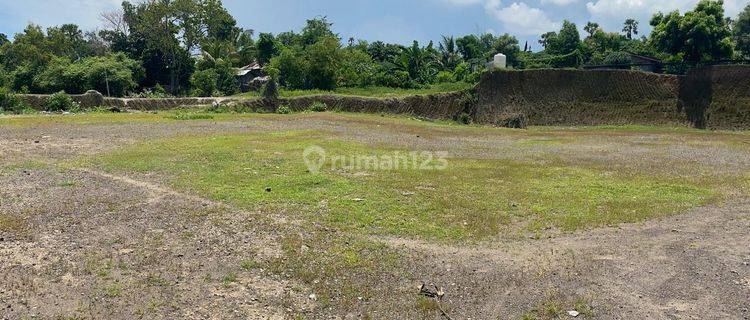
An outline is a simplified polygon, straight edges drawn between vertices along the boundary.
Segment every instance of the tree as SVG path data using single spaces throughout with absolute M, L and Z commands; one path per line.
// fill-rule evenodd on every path
M 435 58 L 431 53 L 431 46 L 420 48 L 419 43 L 415 40 L 411 47 L 404 49 L 393 65 L 394 70 L 407 72 L 410 79 L 420 83 L 430 83 L 438 73 L 434 66 Z
M 627 39 L 632 39 L 634 35 L 638 35 L 638 28 L 639 22 L 634 19 L 630 18 L 625 21 L 622 31 L 625 35 Z
M 309 65 L 308 74 L 308 81 L 311 88 L 325 90 L 333 90 L 336 86 L 336 78 L 339 65 L 341 58 L 341 45 L 338 38 L 330 37 L 326 37 L 319 40 L 305 49 L 306 59 Z
M 219 42 L 233 41 L 237 31 L 236 22 L 218 0 L 164 0 L 162 1 L 147 1 L 134 4 L 123 2 L 122 8 L 124 21 L 128 28 L 127 35 L 127 47 L 130 55 L 143 61 L 146 71 L 148 84 L 155 84 L 165 81 L 169 82 L 172 93 L 179 92 L 186 83 L 194 69 L 194 62 L 190 54 L 206 46 L 215 46 Z M 114 29 L 106 38 L 115 39 L 124 34 Z
M 438 50 L 440 53 L 440 57 L 439 62 L 443 70 L 448 70 L 453 71 L 457 65 L 461 62 L 461 56 L 458 51 L 457 45 L 453 36 L 442 36 L 442 40 L 438 46 Z
M 82 32 L 76 24 L 65 24 L 58 27 L 51 27 L 47 29 L 47 43 L 48 49 L 53 55 L 67 57 L 73 59 L 79 59 L 89 55 L 87 48 L 87 44 L 85 40 Z
M 483 52 L 481 42 L 477 36 L 473 35 L 468 35 L 463 37 L 456 39 L 458 50 L 466 61 L 474 61 L 479 59 L 483 57 Z
M 277 54 L 278 48 L 275 40 L 273 35 L 269 33 L 262 33 L 259 35 L 259 39 L 257 43 L 258 57 L 258 61 L 262 66 L 270 62 L 271 58 Z
M 748 5 L 739 15 L 737 19 L 733 24 L 733 37 L 736 43 L 737 49 L 741 51 L 746 57 L 750 58 L 750 5 Z
M 508 65 L 513 66 L 517 66 L 518 56 L 520 52 L 519 42 L 516 37 L 506 33 L 496 38 L 491 49 L 488 59 L 498 53 L 502 53 L 506 56 Z
M 648 42 L 657 50 L 672 55 L 674 59 L 682 60 L 694 63 L 719 60 L 731 58 L 733 54 L 733 47 L 730 28 L 724 16 L 723 1 L 701 0 L 693 11 L 686 12 L 683 17 L 677 10 L 668 14 L 656 13 L 649 23 L 654 27 Z
M 306 84 L 306 75 L 308 72 L 307 62 L 297 52 L 285 47 L 279 55 L 271 59 L 269 65 L 275 70 L 279 72 L 278 80 L 280 84 L 289 88 L 298 89 L 304 89 Z
M 333 33 L 331 29 L 333 24 L 328 21 L 326 16 L 312 19 L 306 21 L 306 25 L 303 29 L 301 34 L 301 38 L 303 46 L 307 46 L 312 45 L 320 41 L 325 38 L 333 38 L 339 40 L 339 36 Z
M 570 54 L 579 49 L 581 45 L 580 35 L 575 24 L 567 20 L 565 20 L 561 29 L 558 33 L 551 32 L 543 35 L 545 50 L 549 53 L 555 55 L 563 55 Z
M 379 65 L 364 51 L 355 47 L 352 47 L 342 51 L 342 58 L 338 72 L 338 85 L 346 87 L 362 87 L 372 85 L 376 73 L 377 73 Z
M 586 38 L 590 38 L 593 37 L 596 32 L 600 30 L 600 27 L 598 23 L 591 22 L 587 22 L 586 26 L 584 28 L 584 32 L 585 30 L 588 34 L 588 37 Z

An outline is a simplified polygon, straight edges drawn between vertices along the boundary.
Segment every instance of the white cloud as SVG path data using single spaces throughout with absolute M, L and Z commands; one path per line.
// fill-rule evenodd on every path
M 487 0 L 485 4 L 485 9 L 487 13 L 497 20 L 502 22 L 507 32 L 522 35 L 539 35 L 548 31 L 560 29 L 560 23 L 552 21 L 546 13 L 539 8 L 529 7 L 526 3 L 520 2 L 516 2 L 504 7 L 500 0 Z
M 578 2 L 578 0 L 541 0 L 542 5 L 543 4 L 550 3 L 560 6 L 565 6 Z
M 443 0 L 441 1 L 446 2 L 453 5 L 465 6 L 466 5 L 473 5 L 478 4 L 483 2 L 485 0 Z

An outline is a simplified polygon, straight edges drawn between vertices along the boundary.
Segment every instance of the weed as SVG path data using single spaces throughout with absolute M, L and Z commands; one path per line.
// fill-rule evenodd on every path
M 214 119 L 214 115 L 204 114 L 180 113 L 178 113 L 173 115 L 167 116 L 167 118 L 175 120 L 210 120 Z
M 122 293 L 123 288 L 121 284 L 117 283 L 115 283 L 108 285 L 105 289 L 105 296 L 111 298 L 119 297 L 123 294 Z
M 254 260 L 243 260 L 240 265 L 242 269 L 248 271 L 261 268 L 262 264 Z
M 291 114 L 292 112 L 291 108 L 289 106 L 285 105 L 280 105 L 277 110 L 277 114 Z
M 458 122 L 462 124 L 467 125 L 471 124 L 473 121 L 471 116 L 467 113 L 461 113 L 458 117 Z
M 325 103 L 321 102 L 314 102 L 309 106 L 308 111 L 315 112 L 323 112 L 327 111 L 328 107 Z
M 226 287 L 230 286 L 233 283 L 237 282 L 237 274 L 232 272 L 224 276 L 221 281 L 223 286 Z

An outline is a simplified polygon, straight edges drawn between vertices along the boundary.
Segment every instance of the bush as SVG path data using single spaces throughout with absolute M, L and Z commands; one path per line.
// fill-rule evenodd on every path
M 261 90 L 262 98 L 274 101 L 279 99 L 279 94 L 278 82 L 279 74 L 279 70 L 272 67 L 268 67 L 264 69 L 268 75 L 269 79 L 267 83 L 262 86 Z
M 61 91 L 50 96 L 45 103 L 45 110 L 49 112 L 74 111 L 78 111 L 80 108 L 78 104 L 69 95 L 63 91 Z
M 327 106 L 325 103 L 319 102 L 315 102 L 309 106 L 308 110 L 314 112 L 323 112 L 327 111 Z
M 463 124 L 467 125 L 472 123 L 473 121 L 472 117 L 467 113 L 461 113 L 458 117 L 457 121 L 462 124 Z
M 224 62 L 223 60 L 219 60 L 215 69 L 217 73 L 217 89 L 222 95 L 226 96 L 230 96 L 240 92 L 240 88 L 239 83 L 236 78 L 236 72 L 229 62 Z
M 122 96 L 137 87 L 139 81 L 143 76 L 144 72 L 139 62 L 126 57 L 122 52 L 105 56 L 85 58 L 72 63 L 68 58 L 54 58 L 45 69 L 35 74 L 33 78 L 34 88 L 38 88 L 40 92 L 47 93 L 62 91 L 76 94 L 80 94 L 88 90 L 94 90 L 114 96 Z
M 219 77 L 217 73 L 214 69 L 209 69 L 205 70 L 197 71 L 192 75 L 190 82 L 193 89 L 193 95 L 200 97 L 209 97 L 219 90 L 217 90 L 217 82 Z
M 289 106 L 283 105 L 278 107 L 277 112 L 279 114 L 291 114 L 292 112 L 291 108 Z
M 408 72 L 400 70 L 395 71 L 391 71 L 383 70 L 376 75 L 374 80 L 376 85 L 380 86 L 396 88 L 402 88 L 407 89 L 416 87 L 416 84 L 411 80 Z
M 461 62 L 463 63 L 458 64 L 455 69 L 453 73 L 456 80 L 457 81 L 463 81 L 471 72 L 471 66 L 470 64 L 466 62 Z
M 476 71 L 471 73 L 466 76 L 463 80 L 464 82 L 469 83 L 478 83 L 481 78 L 481 75 L 486 71 L 484 70 L 478 70 Z
M 525 129 L 527 125 L 527 119 L 524 114 L 516 113 L 509 114 L 502 114 L 496 123 L 497 125 L 508 128 Z
M 439 83 L 446 83 L 453 82 L 454 80 L 454 74 L 448 71 L 442 71 L 438 73 L 436 77 L 436 81 Z
M 4 88 L 0 87 L 0 112 L 4 112 L 21 113 L 26 107 L 18 96 L 12 93 Z

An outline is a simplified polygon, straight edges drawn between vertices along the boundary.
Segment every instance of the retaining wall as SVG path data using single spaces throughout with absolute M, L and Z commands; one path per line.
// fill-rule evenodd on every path
M 529 125 L 589 125 L 612 124 L 634 124 L 687 125 L 689 121 L 685 113 L 677 108 L 680 77 L 625 70 L 529 70 L 525 71 L 498 71 L 485 74 L 478 85 L 478 102 L 474 117 L 480 123 L 496 123 L 503 120 L 505 114 L 523 114 Z
M 241 106 L 245 109 L 273 111 L 280 105 L 286 105 L 297 111 L 306 109 L 315 102 L 325 102 L 331 110 L 355 112 L 404 114 L 436 119 L 455 119 L 462 113 L 469 113 L 476 122 L 481 124 L 504 125 L 509 118 L 520 117 L 529 125 L 592 125 L 615 124 L 674 125 L 716 129 L 750 129 L 750 66 L 721 66 L 693 70 L 684 77 L 625 70 L 550 70 L 496 71 L 485 74 L 475 89 L 463 92 L 393 98 L 371 98 L 329 95 L 321 95 L 281 99 L 274 101 L 259 99 L 215 98 L 132 99 L 106 98 L 95 92 L 71 96 L 85 108 L 102 107 L 118 107 L 123 109 L 158 110 L 210 105 L 216 102 L 223 105 Z M 22 95 L 28 105 L 41 110 L 48 95 Z

